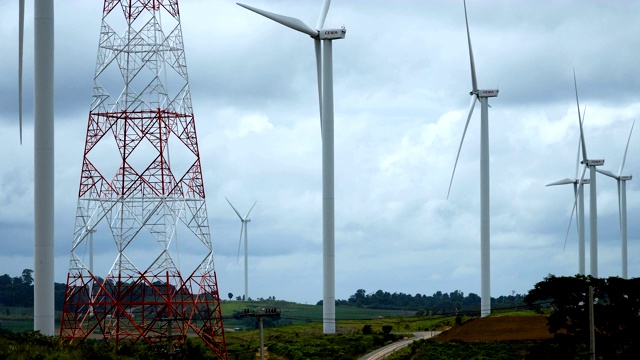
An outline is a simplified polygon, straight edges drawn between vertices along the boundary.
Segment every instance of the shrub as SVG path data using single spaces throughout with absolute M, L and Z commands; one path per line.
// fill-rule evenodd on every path
M 390 325 L 385 325 L 383 326 L 382 327 L 382 331 L 385 335 L 389 335 L 390 334 L 392 330 L 392 326 Z

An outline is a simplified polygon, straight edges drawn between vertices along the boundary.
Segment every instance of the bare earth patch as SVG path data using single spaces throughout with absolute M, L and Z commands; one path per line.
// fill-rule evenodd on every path
M 547 320 L 547 316 L 492 316 L 488 317 L 472 319 L 465 322 L 446 331 L 434 338 L 435 341 L 443 342 L 452 341 L 475 342 L 506 341 L 539 340 L 549 339 L 554 336 L 548 331 Z

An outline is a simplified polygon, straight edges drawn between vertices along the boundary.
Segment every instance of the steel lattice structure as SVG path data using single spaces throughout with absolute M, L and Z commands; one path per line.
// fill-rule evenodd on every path
M 71 254 L 60 333 L 62 340 L 75 343 L 97 333 L 109 341 L 142 341 L 169 347 L 192 334 L 199 336 L 222 358 L 227 358 L 224 332 L 206 206 L 200 159 L 190 93 L 177 0 L 105 0 L 92 99 L 89 115 Z M 82 255 L 95 230 L 104 237 L 110 237 L 115 245 L 113 264 L 103 277 L 96 274 Z M 181 242 L 191 247 L 200 246 L 202 256 L 183 277 L 176 248 L 178 232 Z

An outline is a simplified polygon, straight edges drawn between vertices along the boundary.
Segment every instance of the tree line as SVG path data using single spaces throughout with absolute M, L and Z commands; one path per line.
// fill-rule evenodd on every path
M 23 269 L 21 276 L 10 277 L 12 276 L 5 274 L 0 276 L 0 306 L 25 307 L 33 307 L 34 301 L 34 291 L 33 284 L 34 280 L 33 275 L 34 271 L 31 269 Z M 55 293 L 54 297 L 55 303 L 55 310 L 62 310 L 62 308 L 66 284 L 62 283 L 54 283 L 54 289 Z
M 34 303 L 34 280 L 33 275 L 34 271 L 30 269 L 24 269 L 21 276 L 17 277 L 12 277 L 7 274 L 0 276 L 0 306 L 19 307 L 33 307 Z M 112 294 L 116 292 L 119 287 L 126 286 L 132 286 L 136 287 L 136 291 L 127 291 L 125 296 L 120 298 L 123 301 L 131 301 L 136 299 L 143 294 L 147 294 L 147 298 L 159 295 L 151 289 L 151 286 L 145 283 L 131 284 L 119 283 L 115 280 L 109 279 L 105 282 L 102 278 L 98 277 L 96 281 L 103 285 L 106 292 Z M 54 302 L 56 311 L 62 311 L 66 287 L 66 283 L 54 283 Z M 184 289 L 176 289 L 174 285 L 170 285 L 172 292 L 183 292 Z M 161 282 L 154 282 L 153 286 L 166 286 Z M 83 300 L 88 301 L 88 298 Z
M 29 269 L 24 269 L 21 276 L 12 277 L 7 274 L 0 276 L 0 305 L 9 306 L 14 306 L 29 307 L 33 306 L 34 295 L 33 294 L 33 270 Z
M 449 293 L 438 291 L 430 296 L 418 293 L 414 295 L 397 292 L 392 293 L 381 290 L 368 294 L 365 289 L 359 289 L 346 300 L 336 300 L 336 305 L 343 305 L 374 309 L 415 311 L 417 315 L 451 314 L 457 312 L 469 312 L 480 311 L 480 296 L 474 293 L 464 294 L 460 289 Z M 12 277 L 7 274 L 0 276 L 0 306 L 32 307 L 34 299 L 33 294 L 33 269 L 23 269 L 21 276 Z M 512 308 L 524 306 L 524 295 L 512 293 L 512 295 L 491 298 L 492 308 Z M 66 284 L 62 283 L 55 283 L 55 310 L 62 310 L 62 307 Z M 322 304 L 321 300 L 318 305 Z
M 451 314 L 459 312 L 474 312 L 480 310 L 481 299 L 479 295 L 471 293 L 465 296 L 463 292 L 458 290 L 449 293 L 438 291 L 431 296 L 418 293 L 414 295 L 397 292 L 392 293 L 381 290 L 372 293 L 368 293 L 363 289 L 359 289 L 346 300 L 336 300 L 336 305 L 347 305 L 365 308 L 391 310 L 402 310 L 415 311 L 418 316 L 426 315 L 447 314 Z M 516 294 L 513 291 L 512 295 L 491 298 L 492 308 L 496 309 L 503 308 L 515 308 L 525 306 L 524 295 Z M 319 300 L 318 305 L 323 303 Z

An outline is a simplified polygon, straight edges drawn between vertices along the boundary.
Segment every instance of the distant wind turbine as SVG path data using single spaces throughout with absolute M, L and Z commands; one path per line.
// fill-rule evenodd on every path
M 244 300 L 249 301 L 248 286 L 248 237 L 247 233 L 248 227 L 248 223 L 252 220 L 250 220 L 249 216 L 257 201 L 255 202 L 244 217 L 242 217 L 235 207 L 232 204 L 225 196 L 225 198 L 240 219 L 242 224 L 241 227 L 240 237 L 238 251 L 238 259 L 242 242 L 243 233 L 244 235 Z
M 584 276 L 585 272 L 585 236 L 584 213 L 584 189 L 582 186 L 578 187 L 578 184 L 589 184 L 591 179 L 582 179 L 578 177 L 579 165 L 580 161 L 579 160 L 581 145 L 581 141 L 579 141 L 578 148 L 578 152 L 576 162 L 575 176 L 573 179 L 567 178 L 545 185 L 550 186 L 573 184 L 574 192 L 574 196 L 577 196 L 578 201 L 577 204 L 577 209 L 578 209 L 576 218 L 578 233 L 579 272 L 578 273 Z M 576 207 L 574 206 L 572 210 L 570 219 L 565 238 L 564 248 L 565 247 L 571 225 L 571 221 Z
M 54 4 L 53 0 L 34 0 L 34 330 L 50 336 L 54 335 Z M 19 65 L 18 74 L 20 143 L 22 144 L 23 78 L 24 7 L 26 1 L 19 0 Z
M 628 278 L 627 263 L 628 258 L 627 253 L 627 213 L 626 190 L 626 182 L 632 179 L 632 175 L 622 175 L 626 159 L 628 148 L 635 122 L 634 120 L 631 128 L 620 168 L 617 174 L 613 174 L 611 171 L 597 169 L 598 172 L 612 178 L 616 179 L 617 183 L 619 212 L 620 221 L 621 243 L 622 267 L 622 276 L 625 280 Z
M 590 275 L 597 278 L 598 276 L 598 251 L 597 240 L 598 234 L 597 223 L 596 166 L 600 166 L 604 164 L 604 159 L 588 159 L 584 137 L 582 116 L 581 118 L 576 76 L 574 68 L 574 85 L 580 132 L 580 137 L 582 152 L 582 160 L 581 162 L 584 166 L 581 178 L 579 179 L 583 180 L 587 168 L 590 168 Z M 582 180 L 578 185 L 578 191 L 582 191 Z M 576 192 L 576 202 L 577 198 L 578 194 Z
M 481 229 L 481 316 L 488 316 L 491 312 L 490 281 L 490 177 L 489 148 L 488 105 L 488 98 L 493 97 L 497 97 L 499 90 L 495 89 L 489 90 L 478 90 L 474 60 L 471 43 L 466 7 L 466 0 L 464 2 L 465 19 L 468 43 L 470 61 L 472 88 L 470 95 L 472 96 L 469 111 L 456 158 L 450 182 L 447 198 L 449 197 L 454 176 L 461 149 L 465 136 L 474 108 L 476 101 L 480 100 L 481 108 L 480 155 L 480 198 L 481 217 L 480 221 Z
M 324 24 L 330 4 L 330 0 L 325 0 L 322 7 L 315 30 L 298 19 L 269 12 L 239 3 L 238 5 L 290 28 L 306 34 L 314 39 L 316 62 L 322 143 L 323 212 L 323 332 L 329 334 L 335 333 L 335 227 L 334 192 L 334 126 L 332 41 L 345 38 L 346 28 L 334 29 L 324 29 Z M 322 40 L 322 49 L 319 41 Z

